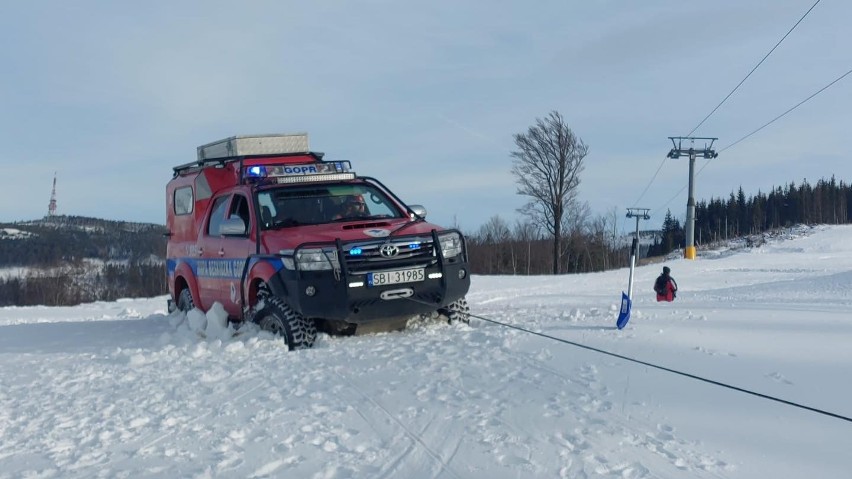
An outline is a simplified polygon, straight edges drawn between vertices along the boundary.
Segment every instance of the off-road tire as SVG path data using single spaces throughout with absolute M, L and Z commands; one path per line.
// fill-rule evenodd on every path
M 263 307 L 254 315 L 253 320 L 261 329 L 283 337 L 290 350 L 306 349 L 312 347 L 316 338 L 317 332 L 316 326 L 313 320 L 306 318 L 294 310 L 280 298 L 273 296 L 265 296 L 263 303 Z
M 438 310 L 439 313 L 447 317 L 449 323 L 460 322 L 467 324 L 470 322 L 470 309 L 466 300 L 467 299 L 463 297 Z
M 182 290 L 179 296 L 177 303 L 177 309 L 182 312 L 186 313 L 190 311 L 194 308 L 194 301 L 190 289 L 187 287 Z

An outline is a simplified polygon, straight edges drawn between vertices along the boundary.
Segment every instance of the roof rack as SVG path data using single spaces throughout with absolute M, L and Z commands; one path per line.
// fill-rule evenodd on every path
M 308 133 L 296 133 L 292 134 L 271 134 L 234 136 L 199 146 L 197 150 L 197 161 L 180 165 L 173 168 L 175 174 L 189 169 L 201 167 L 212 164 L 217 164 L 221 165 L 249 157 L 278 156 L 303 155 L 308 154 L 314 156 L 318 161 L 322 160 L 323 153 L 309 152 Z

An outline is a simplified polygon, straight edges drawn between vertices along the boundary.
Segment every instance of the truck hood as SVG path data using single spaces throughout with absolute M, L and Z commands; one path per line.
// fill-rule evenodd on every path
M 292 227 L 266 231 L 262 232 L 263 243 L 269 252 L 277 252 L 281 250 L 294 249 L 303 243 L 333 243 L 338 239 L 345 242 L 378 240 L 383 238 L 430 234 L 433 229 L 440 231 L 446 229 L 436 225 L 422 221 L 416 222 L 403 219 L 379 220 L 374 220 Z

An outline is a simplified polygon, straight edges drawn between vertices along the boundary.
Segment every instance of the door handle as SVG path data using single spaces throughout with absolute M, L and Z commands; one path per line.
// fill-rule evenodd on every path
M 220 249 L 218 253 L 219 256 L 222 257 L 226 254 L 225 253 L 224 249 Z

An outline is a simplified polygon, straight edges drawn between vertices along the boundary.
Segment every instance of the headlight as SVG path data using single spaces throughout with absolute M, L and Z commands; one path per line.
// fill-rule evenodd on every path
M 324 249 L 318 248 L 311 248 L 298 250 L 295 255 L 295 260 L 299 270 L 306 271 L 314 271 L 335 269 L 339 268 L 339 264 L 336 250 L 329 248 Z
M 442 251 L 443 256 L 446 258 L 451 258 L 459 255 L 462 251 L 462 242 L 461 235 L 456 232 L 444 234 L 438 236 Z

